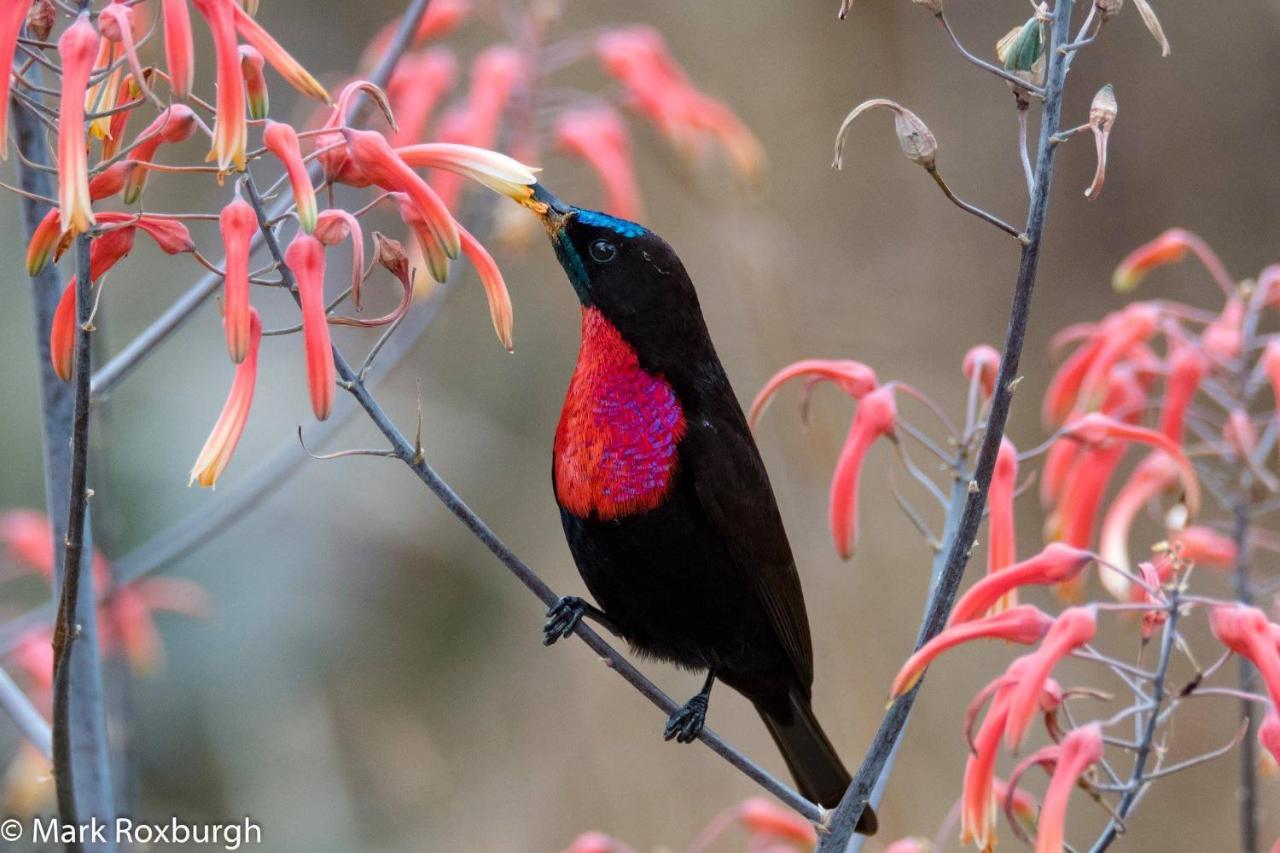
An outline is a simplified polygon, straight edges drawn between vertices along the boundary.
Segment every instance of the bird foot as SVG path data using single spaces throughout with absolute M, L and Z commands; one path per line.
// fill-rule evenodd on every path
M 590 608 L 586 601 L 576 596 L 563 596 L 547 612 L 548 619 L 543 628 L 543 646 L 553 645 L 558 639 L 570 637 L 578 624 L 588 612 Z
M 664 740 L 670 741 L 674 738 L 679 743 L 689 743 L 696 739 L 705 726 L 708 707 L 708 697 L 702 693 L 695 696 L 670 716 L 664 730 Z

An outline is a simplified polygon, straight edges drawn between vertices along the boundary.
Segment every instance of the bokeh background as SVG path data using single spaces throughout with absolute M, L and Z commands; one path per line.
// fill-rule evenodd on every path
M 264 826 L 266 849 L 290 851 L 558 851 L 583 829 L 601 829 L 642 849 L 683 847 L 714 814 L 756 790 L 705 748 L 663 744 L 661 715 L 575 642 L 541 647 L 542 607 L 396 462 L 358 458 L 309 464 L 239 523 L 166 569 L 207 587 L 214 607 L 208 620 L 163 618 L 165 665 L 127 684 L 132 812 L 153 818 L 218 819 L 250 815 Z M 557 37 L 633 20 L 657 25 L 699 86 L 729 103 L 760 138 L 771 161 L 766 188 L 744 192 L 721 166 L 691 172 L 641 124 L 634 139 L 648 225 L 672 239 L 698 286 L 709 325 L 739 396 L 746 401 L 776 368 L 801 357 L 855 357 L 923 389 L 955 413 L 964 403 L 959 361 L 971 344 L 1001 341 L 1018 256 L 1011 240 L 946 203 L 926 175 L 899 155 L 885 115 L 873 113 L 853 129 L 843 173 L 830 170 L 832 135 L 846 111 L 868 96 L 894 97 L 919 113 L 939 138 L 939 166 L 958 193 L 1021 223 L 1026 195 L 1015 153 L 1016 125 L 1008 88 L 958 59 L 929 15 L 905 2 L 858 2 L 850 21 L 835 21 L 835 1 L 732 3 L 567 1 Z M 1106 189 L 1097 203 L 1082 198 L 1095 162 L 1087 135 L 1062 149 L 1025 365 L 1009 434 L 1023 447 L 1042 441 L 1037 405 L 1051 368 L 1045 345 L 1053 331 L 1123 304 L 1108 288 L 1110 269 L 1127 250 L 1173 224 L 1200 231 L 1241 278 L 1278 259 L 1280 4 L 1160 4 L 1174 54 L 1165 60 L 1128 7 L 1072 70 L 1064 123 L 1084 122 L 1093 92 L 1112 81 L 1120 104 Z M 517 351 L 507 356 L 493 338 L 479 286 L 465 277 L 420 342 L 377 392 L 407 431 L 420 387 L 426 457 L 557 591 L 582 591 L 561 535 L 549 483 L 550 443 L 577 346 L 576 300 L 537 234 L 527 249 L 498 254 L 515 299 Z M 805 583 L 817 657 L 816 709 L 850 766 L 856 765 L 882 713 L 886 686 L 914 639 L 931 554 L 893 503 L 885 484 L 890 454 L 878 450 L 866 475 L 860 548 L 848 564 L 835 558 L 824 522 L 827 480 L 852 408 L 834 392 L 819 393 L 808 429 L 796 418 L 794 390 L 769 412 L 758 434 Z M 186 486 L 186 474 L 231 381 L 212 305 L 112 397 L 96 427 L 102 457 L 94 482 L 99 541 L 115 556 L 215 498 Z M 960 791 L 962 708 L 1010 650 L 990 647 L 959 652 L 932 673 L 880 816 L 885 838 L 934 833 Z M 0 311 L 1 508 L 44 504 L 27 281 L 12 275 Z M 1161 784 L 1143 803 L 1119 849 L 1200 850 L 1234 845 L 1234 757 Z M 311 69 L 339 78 L 400 3 L 269 0 L 259 16 Z M 224 481 L 228 487 L 294 434 L 307 409 L 297 341 L 274 338 L 264 346 L 264 375 L 247 435 Z M 102 324 L 107 354 L 117 349 L 183 291 L 197 271 L 187 260 L 157 257 L 140 243 L 136 257 L 109 281 Z M 717 691 L 711 725 L 774 772 L 785 772 L 751 707 L 727 691 Z M 979 54 L 1028 13 L 1024 2 L 957 4 L 952 14 L 962 38 Z M 601 197 L 582 165 L 546 154 L 544 180 L 564 196 L 591 206 Z M 1163 272 L 1149 287 L 1211 307 L 1215 290 L 1194 266 Z M 1187 750 L 1217 745 L 1231 733 L 1234 707 L 1186 721 Z M 463 57 L 503 37 L 495 2 L 450 41 Z M 18 271 L 23 247 L 15 204 L 0 211 L 0 265 Z M 648 665 L 644 669 L 677 698 L 696 693 L 700 677 Z M 563 86 L 602 91 L 610 86 L 590 61 L 562 73 Z M 1037 548 L 1041 513 L 1030 495 L 1020 510 L 1021 552 Z M 372 429 L 355 418 L 325 450 L 375 444 Z M 155 207 L 191 206 L 191 195 L 156 178 Z M 1082 843 L 1104 816 L 1081 801 L 1072 813 Z M 1280 813 L 1267 808 L 1266 839 L 1280 834 Z M 1276 803 L 1280 781 L 1264 781 L 1263 804 Z M 16 735 L 0 720 L 0 747 L 13 749 Z

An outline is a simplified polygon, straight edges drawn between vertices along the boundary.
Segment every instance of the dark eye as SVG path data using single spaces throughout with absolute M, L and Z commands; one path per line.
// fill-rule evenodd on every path
M 617 251 L 616 247 L 610 242 L 606 240 L 600 239 L 593 242 L 589 248 L 589 252 L 593 260 L 599 263 L 604 264 L 611 261 L 616 257 Z

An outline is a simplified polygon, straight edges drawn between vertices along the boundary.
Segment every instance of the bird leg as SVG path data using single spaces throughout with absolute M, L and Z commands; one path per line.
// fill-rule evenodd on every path
M 616 635 L 618 631 L 614 624 L 603 611 L 580 598 L 575 596 L 562 596 L 547 612 L 547 620 L 543 629 L 543 642 L 546 647 L 554 644 L 558 639 L 569 637 L 584 617 L 588 617 Z
M 705 725 L 708 709 L 710 693 L 715 680 L 715 671 L 709 671 L 706 681 L 701 691 L 670 716 L 664 730 L 664 740 L 668 741 L 674 738 L 678 743 L 690 743 L 698 737 Z

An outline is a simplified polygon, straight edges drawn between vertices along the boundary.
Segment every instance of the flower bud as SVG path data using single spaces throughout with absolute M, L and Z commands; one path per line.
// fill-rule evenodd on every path
M 1106 84 L 1098 91 L 1092 102 L 1089 115 L 1089 123 L 1095 142 L 1097 164 L 1093 181 L 1084 194 L 1090 200 L 1095 200 L 1100 194 L 1105 178 L 1108 140 L 1118 112 L 1118 106 L 1112 85 Z
M 269 93 L 264 74 L 265 60 L 261 53 L 250 45 L 239 45 L 238 52 L 240 57 L 241 71 L 246 85 L 248 114 L 249 118 L 256 120 L 265 119 L 269 113 Z
M 890 109 L 894 115 L 895 129 L 902 152 L 911 161 L 927 169 L 932 169 L 935 162 L 937 147 L 936 139 L 925 123 L 915 114 L 893 101 L 885 99 L 871 99 L 855 107 L 846 117 L 838 131 L 833 166 L 838 169 L 842 168 L 843 150 L 848 132 L 854 120 L 865 111 L 874 108 Z

